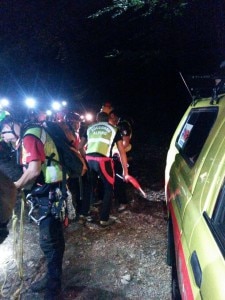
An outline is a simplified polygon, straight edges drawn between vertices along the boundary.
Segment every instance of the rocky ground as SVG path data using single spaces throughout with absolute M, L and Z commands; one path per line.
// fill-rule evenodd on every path
M 90 299 L 117 300 L 128 299 L 133 300 L 170 299 L 171 288 L 170 283 L 171 278 L 170 269 L 166 264 L 166 215 L 163 181 L 166 152 L 166 147 L 158 145 L 152 146 L 142 144 L 144 154 L 133 155 L 133 175 L 137 178 L 147 195 L 146 199 L 130 184 L 128 184 L 128 193 L 130 201 L 128 209 L 119 214 L 114 207 L 111 212 L 116 221 L 114 225 L 106 228 L 99 227 L 98 223 L 88 223 L 84 226 L 73 221 L 65 230 L 66 248 L 63 266 L 63 291 L 64 299 Z M 23 227 L 20 221 L 19 209 L 16 210 L 18 219 L 16 229 L 10 228 L 10 234 L 6 241 L 0 246 L 0 271 L 1 299 L 42 299 L 44 295 L 32 293 L 29 289 L 31 283 L 41 277 L 45 270 L 44 258 L 38 244 L 38 229 L 36 225 L 29 222 L 27 215 L 27 207 L 25 207 Z M 15 176 L 16 168 L 12 170 L 10 162 L 3 161 L 0 166 Z M 21 230 L 20 238 L 18 238 L 19 226 Z M 23 243 L 18 242 L 23 238 Z

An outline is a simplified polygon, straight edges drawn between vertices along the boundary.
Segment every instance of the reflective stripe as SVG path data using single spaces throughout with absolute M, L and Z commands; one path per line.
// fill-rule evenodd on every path
M 88 154 L 93 153 L 98 153 L 107 157 L 110 157 L 111 155 L 113 142 L 117 132 L 118 128 L 113 126 L 106 122 L 99 122 L 89 127 L 87 131 L 87 140 L 88 140 L 86 153 Z
M 171 201 L 167 204 L 169 205 L 169 210 L 171 214 L 173 226 L 174 239 L 175 245 L 176 258 L 177 274 L 178 275 L 180 292 L 183 300 L 184 299 L 193 300 L 194 298 L 190 279 L 188 271 L 188 268 L 184 252 L 183 246 L 181 242 L 181 237 L 182 233 L 179 229 L 179 227 L 173 207 Z
M 91 138 L 88 140 L 91 144 L 91 142 L 102 142 L 108 145 L 110 144 L 110 141 L 106 139 L 102 138 Z
M 88 155 L 86 155 L 86 159 L 89 160 L 94 160 L 99 162 L 102 161 L 112 161 L 112 158 L 106 157 L 99 157 Z

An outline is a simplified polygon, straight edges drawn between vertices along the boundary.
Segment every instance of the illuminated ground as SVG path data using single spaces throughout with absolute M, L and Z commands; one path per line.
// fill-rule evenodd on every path
M 165 150 L 151 146 L 145 148 L 145 155 L 134 156 L 135 166 L 135 176 L 139 181 L 147 194 L 147 199 L 143 199 L 139 193 L 129 184 L 128 191 L 130 202 L 128 211 L 118 214 L 114 208 L 111 214 L 116 217 L 116 224 L 108 228 L 102 229 L 95 223 L 88 223 L 85 227 L 72 222 L 65 231 L 66 245 L 63 268 L 63 294 L 65 299 L 141 299 L 145 300 L 154 299 L 170 299 L 170 268 L 165 265 L 166 253 L 166 212 L 165 208 L 162 173 L 164 166 Z M 0 247 L 1 254 L 0 259 L 0 281 L 2 285 L 2 299 L 16 299 L 16 294 L 20 295 L 20 299 L 43 299 L 43 294 L 32 294 L 29 289 L 30 284 L 41 276 L 45 270 L 43 257 L 38 245 L 38 228 L 30 222 L 25 215 L 23 247 L 23 263 L 21 269 L 13 259 L 13 236 L 11 228 L 9 237 Z M 23 282 L 19 277 L 19 271 L 23 273 Z

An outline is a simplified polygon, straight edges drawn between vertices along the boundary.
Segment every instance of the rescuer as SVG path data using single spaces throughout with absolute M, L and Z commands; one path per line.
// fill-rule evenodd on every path
M 23 167 L 24 171 L 21 177 L 14 183 L 17 189 L 22 189 L 29 190 L 31 201 L 35 201 L 34 205 L 38 205 L 38 210 L 39 218 L 37 222 L 39 225 L 40 241 L 40 246 L 45 256 L 47 267 L 47 274 L 39 281 L 34 283 L 31 287 L 32 291 L 38 292 L 45 289 L 45 299 L 57 299 L 61 292 L 62 263 L 65 246 L 62 223 L 57 212 L 56 207 L 64 196 L 61 189 L 63 175 L 59 163 L 51 161 L 47 159 L 52 152 L 57 153 L 56 147 L 49 135 L 45 132 L 43 128 L 32 126 L 25 128 L 17 122 L 9 115 L 6 115 L 1 120 L 1 136 L 6 143 L 10 143 L 17 149 L 21 149 L 20 163 Z M 42 142 L 45 138 L 45 143 Z
M 115 176 L 114 195 L 115 201 L 118 206 L 118 211 L 121 212 L 125 210 L 126 210 L 128 202 L 127 194 L 126 192 L 127 186 L 125 181 L 121 179 L 123 171 L 123 168 L 121 162 L 120 154 L 116 145 L 113 148 L 113 156 Z M 131 159 L 130 152 L 132 147 L 130 143 L 130 142 L 132 135 L 132 129 L 130 123 L 125 119 L 120 121 L 119 114 L 116 110 L 112 110 L 109 114 L 109 123 L 115 126 L 117 126 L 121 135 L 122 139 L 123 146 L 127 156 L 128 163 L 130 164 Z M 129 172 L 130 170 L 130 165 L 126 165 L 129 166 Z
M 104 112 L 100 112 L 97 117 L 97 122 L 89 127 L 88 128 L 86 134 L 81 138 L 81 142 L 79 148 L 83 148 L 86 144 L 87 149 L 86 152 L 86 157 L 90 171 L 90 177 L 96 177 L 96 174 L 100 176 L 104 186 L 103 201 L 100 213 L 100 226 L 108 226 L 114 223 L 115 220 L 109 217 L 111 207 L 115 177 L 113 165 L 112 154 L 112 149 L 115 143 L 116 144 L 121 158 L 121 162 L 123 169 L 123 177 L 125 181 L 128 175 L 127 163 L 127 159 L 125 151 L 122 142 L 122 138 L 118 129 L 118 128 L 108 123 L 108 114 Z M 84 216 L 87 216 L 89 208 L 87 205 L 83 211 L 82 210 Z M 92 179 L 91 181 L 91 187 L 90 191 L 92 192 L 94 188 Z M 92 194 L 90 196 L 89 205 L 91 200 Z
M 59 124 L 64 131 L 67 137 L 67 138 L 73 148 L 74 147 L 78 152 L 78 146 L 80 142 L 80 137 L 79 132 L 82 120 L 81 116 L 77 113 L 73 112 L 70 112 L 64 115 L 64 122 L 60 122 Z M 67 181 L 68 185 L 68 187 L 72 195 L 72 199 L 73 205 L 76 209 L 76 221 L 81 213 L 81 211 L 82 201 L 85 194 L 84 195 L 84 190 L 86 187 L 86 182 L 87 178 L 85 173 L 84 175 L 79 177 L 73 178 L 75 177 L 69 177 Z M 87 165 L 83 157 L 81 156 L 82 161 L 87 172 Z

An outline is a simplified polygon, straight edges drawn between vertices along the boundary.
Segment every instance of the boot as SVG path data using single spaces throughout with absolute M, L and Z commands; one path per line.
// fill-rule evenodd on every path
M 106 227 L 111 225 L 115 223 L 115 220 L 110 218 L 106 221 L 101 220 L 100 223 L 100 224 L 102 227 Z
M 61 289 L 57 289 L 53 290 L 46 289 L 45 295 L 44 296 L 44 300 L 63 300 L 63 296 L 61 292 Z
M 54 278 L 49 278 L 48 283 L 48 284 L 45 291 L 44 300 L 59 300 L 63 299 L 61 292 L 61 281 L 58 277 L 58 279 Z
M 38 292 L 42 291 L 46 288 L 47 284 L 47 280 L 48 280 L 47 276 L 44 276 L 44 277 L 37 281 L 32 284 L 31 287 L 30 287 L 33 292 Z

